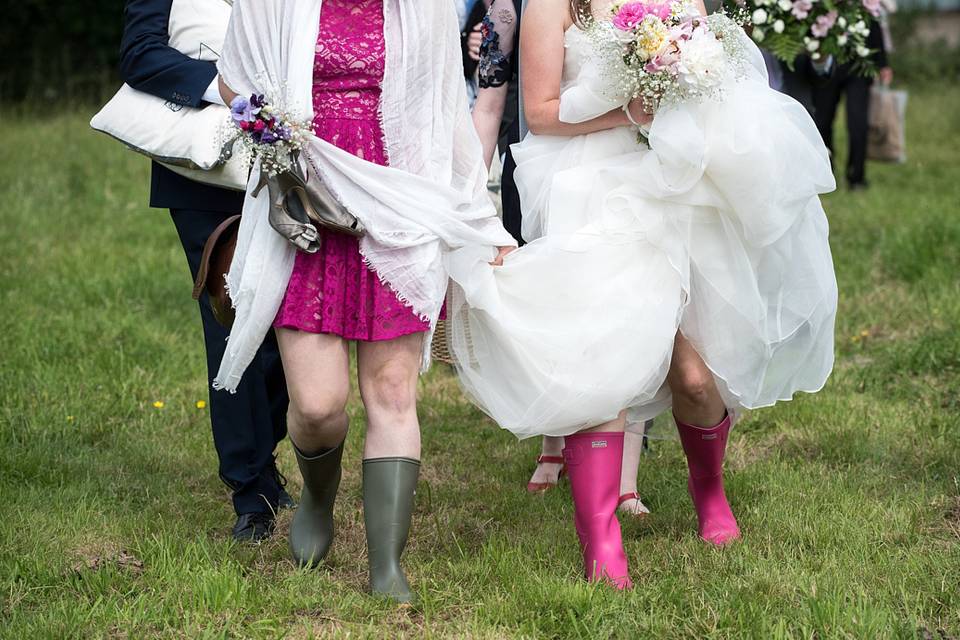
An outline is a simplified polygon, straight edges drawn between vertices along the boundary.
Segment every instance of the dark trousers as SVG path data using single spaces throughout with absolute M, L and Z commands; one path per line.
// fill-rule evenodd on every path
M 275 446 L 286 436 L 286 416 L 288 397 L 276 337 L 271 331 L 244 375 L 236 392 L 212 391 L 209 406 L 214 441 L 219 460 L 219 476 L 233 490 L 233 504 L 237 513 L 269 512 L 277 507 L 279 487 L 274 458 Z M 205 242 L 214 229 L 231 214 L 207 211 L 171 209 L 171 215 L 185 252 L 191 273 L 196 276 Z M 207 357 L 208 381 L 212 383 L 224 352 L 229 331 L 215 320 L 208 298 L 204 293 L 199 302 Z
M 827 147 L 834 153 L 833 125 L 840 100 L 845 96 L 846 100 L 846 114 L 849 149 L 846 172 L 846 179 L 850 185 L 865 184 L 865 169 L 867 145 L 869 95 L 872 79 L 853 73 L 849 65 L 840 65 L 832 75 L 815 84 L 814 90 L 815 122 Z
M 522 218 L 519 195 L 514 176 L 516 165 L 511 149 L 507 146 L 501 177 L 501 187 L 502 221 L 505 228 L 517 241 L 521 247 L 524 243 L 521 233 Z

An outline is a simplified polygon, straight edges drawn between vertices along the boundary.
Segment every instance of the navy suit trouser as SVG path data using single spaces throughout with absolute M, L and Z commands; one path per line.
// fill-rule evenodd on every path
M 233 504 L 237 513 L 269 512 L 277 507 L 279 486 L 275 465 L 274 452 L 277 445 L 286 435 L 286 415 L 288 398 L 279 351 L 275 336 L 271 330 L 245 373 L 235 393 L 211 390 L 209 406 L 214 441 L 219 459 L 219 476 L 233 490 Z M 196 276 L 205 242 L 216 227 L 231 214 L 208 211 L 171 209 L 171 215 L 183 246 L 192 275 Z M 213 380 L 224 352 L 229 331 L 215 320 L 208 298 L 204 292 L 199 302 L 205 342 L 209 383 Z

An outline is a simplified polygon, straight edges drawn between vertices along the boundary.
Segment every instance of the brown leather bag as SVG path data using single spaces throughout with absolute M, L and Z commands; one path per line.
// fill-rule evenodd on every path
M 235 215 L 226 219 L 214 230 L 205 243 L 193 291 L 193 299 L 197 301 L 205 290 L 208 294 L 214 316 L 219 323 L 228 329 L 232 327 L 235 317 L 235 312 L 227 292 L 225 275 L 229 270 L 235 252 L 241 215 Z

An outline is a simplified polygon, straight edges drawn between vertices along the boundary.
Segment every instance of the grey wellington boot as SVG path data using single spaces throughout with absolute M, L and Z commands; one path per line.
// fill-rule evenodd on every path
M 295 561 L 301 566 L 315 567 L 321 563 L 329 551 L 334 535 L 333 508 L 341 477 L 341 462 L 344 445 L 342 441 L 337 447 L 312 457 L 306 457 L 294 446 L 297 461 L 303 480 L 303 489 L 299 503 L 290 527 L 289 538 L 290 550 Z
M 401 603 L 414 602 L 415 598 L 400 565 L 400 558 L 406 544 L 411 523 L 416 488 L 419 474 L 420 462 L 409 458 L 392 457 L 370 459 L 363 461 L 363 496 L 364 514 L 368 552 L 371 592 L 376 595 L 382 595 Z

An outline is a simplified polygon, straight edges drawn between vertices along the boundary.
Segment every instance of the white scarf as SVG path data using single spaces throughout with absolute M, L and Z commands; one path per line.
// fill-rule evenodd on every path
M 389 168 L 369 163 L 313 136 L 304 151 L 338 199 L 362 221 L 368 232 L 359 245 L 365 260 L 414 312 L 435 327 L 450 277 L 469 290 L 491 277 L 486 263 L 494 257 L 497 247 L 515 244 L 498 219 L 485 187 L 487 178 L 480 142 L 470 120 L 463 80 L 456 12 L 450 1 L 384 0 L 385 65 L 380 108 Z M 312 117 L 312 76 L 322 0 L 236 0 L 218 69 L 227 85 L 241 95 L 281 93 L 287 109 Z M 254 176 L 248 186 L 235 256 L 227 280 L 237 316 L 213 387 L 234 391 L 278 312 L 293 268 L 295 249 L 269 226 L 267 189 L 253 198 Z M 423 353 L 423 370 L 429 366 L 429 335 Z

